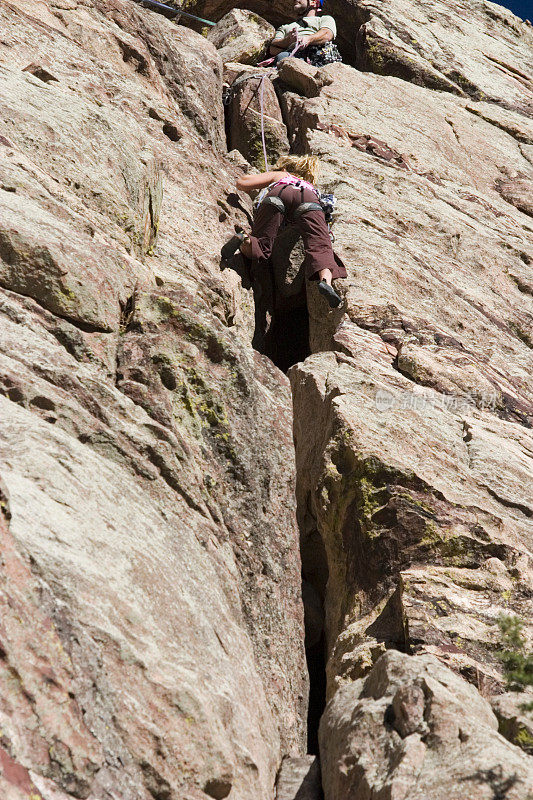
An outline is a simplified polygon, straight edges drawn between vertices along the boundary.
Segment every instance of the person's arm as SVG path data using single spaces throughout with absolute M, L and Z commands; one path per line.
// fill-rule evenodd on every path
M 269 46 L 269 53 L 274 56 L 286 49 L 294 47 L 297 37 L 297 26 L 296 24 L 282 37 L 278 37 L 278 31 Z
M 265 188 L 270 184 L 288 176 L 287 171 L 270 171 L 259 174 L 245 174 L 238 178 L 236 182 L 236 189 L 248 193 Z
M 304 49 L 305 48 L 311 45 L 321 45 L 333 40 L 334 36 L 333 32 L 329 28 L 325 27 L 320 29 L 316 33 L 307 36 L 301 37 L 301 41 Z

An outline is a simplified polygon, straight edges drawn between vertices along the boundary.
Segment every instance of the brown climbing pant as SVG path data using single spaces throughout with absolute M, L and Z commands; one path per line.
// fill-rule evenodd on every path
M 301 203 L 317 202 L 317 197 L 309 188 L 304 188 L 303 193 L 300 187 L 285 184 L 276 186 L 269 191 L 267 196 L 279 196 L 282 191 L 281 197 L 286 209 L 285 215 L 273 205 L 261 202 L 255 213 L 250 239 L 251 243 L 253 262 L 260 266 L 265 264 L 271 256 L 274 241 L 284 217 L 291 223 L 293 213 Z M 343 263 L 333 251 L 328 228 L 323 211 L 315 210 L 303 214 L 296 219 L 295 223 L 302 238 L 305 252 L 305 266 L 307 278 L 311 280 L 317 280 L 319 270 L 331 269 L 333 279 L 346 277 L 347 273 Z

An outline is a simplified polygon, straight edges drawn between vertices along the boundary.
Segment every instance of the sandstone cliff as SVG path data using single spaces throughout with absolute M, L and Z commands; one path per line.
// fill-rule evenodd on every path
M 345 63 L 314 70 L 293 59 L 264 82 L 267 153 L 314 152 L 323 161 L 323 187 L 337 195 L 336 247 L 349 268 L 342 309 L 332 312 L 301 276 L 301 246 L 290 227 L 281 236 L 269 276 L 221 271 L 218 252 L 235 224 L 246 225 L 251 205 L 233 194 L 239 171 L 261 166 L 259 81 L 253 63 L 273 25 L 288 19 L 284 3 L 259 0 L 227 16 L 207 37 L 126 0 L 2 0 L 1 18 L 0 335 L 0 797 L 10 800 L 200 800 L 319 799 L 319 769 L 303 756 L 319 749 L 325 800 L 489 800 L 533 797 L 533 726 L 506 685 L 498 657 L 500 614 L 531 620 L 533 519 L 533 221 L 532 27 L 488 0 L 423 3 L 330 0 Z M 222 1 L 199 0 L 186 8 L 218 20 L 232 9 Z

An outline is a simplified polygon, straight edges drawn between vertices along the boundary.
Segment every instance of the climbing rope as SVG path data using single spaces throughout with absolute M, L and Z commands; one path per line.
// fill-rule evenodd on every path
M 244 76 L 235 80 L 228 89 L 223 92 L 223 103 L 228 106 L 231 101 L 231 97 L 236 88 L 239 84 L 251 79 L 260 79 L 259 90 L 260 119 L 262 144 L 265 167 L 265 172 L 269 171 L 268 165 L 265 136 L 264 115 L 264 80 L 271 75 L 268 72 L 261 74 L 257 74 Z M 289 57 L 293 56 L 301 46 L 301 40 L 298 38 L 292 51 L 290 52 Z M 258 66 L 266 66 L 274 63 L 274 57 L 258 63 Z
M 260 97 L 259 101 L 260 105 L 261 121 L 261 134 L 265 168 L 265 172 L 269 172 L 268 165 L 265 138 L 264 115 L 264 103 L 263 98 L 264 86 L 264 82 L 269 73 L 265 73 L 261 76 L 260 91 Z M 290 52 L 289 57 L 293 56 L 301 46 L 300 38 L 297 38 L 294 49 Z
M 265 172 L 268 172 L 268 166 L 266 146 L 265 140 L 264 117 L 264 104 L 263 100 L 264 82 L 266 77 L 266 73 L 261 77 L 260 90 L 260 98 L 261 126 L 261 132 L 263 152 L 264 158 L 265 168 Z
M 182 9 L 169 6 L 156 0 L 133 0 L 133 1 L 153 8 L 159 10 L 159 9 L 171 12 L 176 15 L 182 15 L 199 21 L 210 26 L 216 25 L 216 23 L 202 18 L 184 11 Z

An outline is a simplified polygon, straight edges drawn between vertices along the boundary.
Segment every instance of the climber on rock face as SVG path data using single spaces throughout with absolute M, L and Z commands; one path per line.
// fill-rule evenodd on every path
M 335 44 L 333 44 L 336 34 L 336 24 L 334 18 L 328 15 L 318 15 L 322 8 L 323 0 L 295 0 L 293 7 L 296 21 L 283 25 L 277 29 L 274 37 L 269 46 L 270 55 L 275 57 L 275 64 L 290 56 L 297 44 L 299 44 L 294 56 L 305 59 L 315 66 L 322 66 L 328 63 L 342 60 Z
M 346 278 L 346 270 L 342 262 L 333 250 L 328 227 L 323 209 L 319 202 L 320 195 L 315 186 L 319 172 L 319 162 L 316 156 L 306 155 L 302 156 L 288 155 L 280 158 L 272 171 L 259 174 L 243 175 L 237 180 L 236 189 L 250 193 L 261 189 L 255 211 L 251 234 L 237 233 L 221 249 L 222 259 L 226 262 L 239 250 L 244 258 L 252 261 L 252 265 L 266 266 L 271 255 L 274 241 L 284 217 L 297 226 L 304 245 L 306 275 L 309 280 L 318 280 L 318 289 L 333 309 L 343 302 L 332 286 L 332 279 Z

